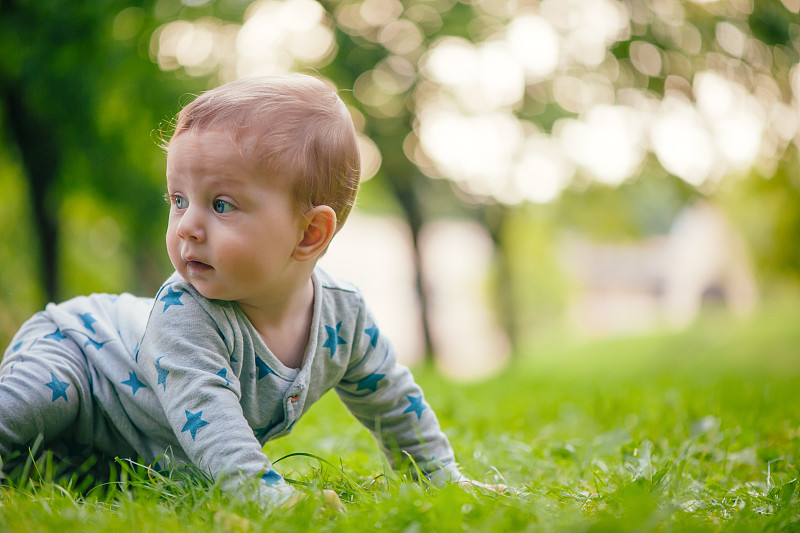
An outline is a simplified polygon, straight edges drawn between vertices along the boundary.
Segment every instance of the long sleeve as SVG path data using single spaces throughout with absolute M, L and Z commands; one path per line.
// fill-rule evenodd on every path
M 354 328 L 353 351 L 348 369 L 336 388 L 337 393 L 350 412 L 373 433 L 395 469 L 411 466 L 403 464 L 408 454 L 425 475 L 437 481 L 456 481 L 461 479 L 450 443 L 441 430 L 434 412 L 426 402 L 423 393 L 408 368 L 397 363 L 395 352 L 388 338 L 382 335 L 371 314 L 362 303 Z

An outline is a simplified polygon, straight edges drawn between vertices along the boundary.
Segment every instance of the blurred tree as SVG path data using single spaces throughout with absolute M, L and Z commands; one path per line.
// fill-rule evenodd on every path
M 447 178 L 460 193 L 488 207 L 478 211 L 498 246 L 498 261 L 503 262 L 504 213 L 517 208 L 536 209 L 539 202 L 556 204 L 559 228 L 569 227 L 598 240 L 638 239 L 667 231 L 676 214 L 696 197 L 717 198 L 722 190 L 759 191 L 767 202 L 745 206 L 733 201 L 735 218 L 763 217 L 759 228 L 771 227 L 784 238 L 796 231 L 792 164 L 798 144 L 800 87 L 798 3 L 781 1 L 599 0 L 546 0 L 514 4 L 479 0 L 468 4 L 472 10 L 466 30 L 452 34 L 462 38 L 436 41 L 423 59 L 418 86 L 434 85 L 417 93 L 417 110 L 429 99 L 441 112 L 415 117 L 414 132 L 425 156 L 413 158 L 430 176 Z M 766 246 L 764 238 L 751 242 L 763 265 L 785 260 L 783 271 L 789 273 L 797 262 L 780 245 Z M 447 132 L 463 144 L 463 149 L 425 131 Z M 497 295 L 516 293 L 500 286 Z M 779 189 L 785 200 L 776 203 Z
M 718 195 L 721 205 L 736 217 L 737 222 L 753 251 L 757 268 L 766 277 L 773 280 L 778 290 L 785 289 L 785 283 L 800 286 L 800 248 L 790 244 L 796 242 L 800 233 L 800 159 L 797 150 L 788 150 L 773 176 L 769 179 L 754 175 L 723 188 Z
M 501 324 L 507 332 L 513 348 L 517 331 L 513 279 L 504 240 L 506 207 L 480 201 L 464 201 L 466 196 L 441 181 L 431 181 L 412 155 L 418 142 L 414 135 L 415 124 L 418 120 L 417 95 L 427 81 L 421 74 L 421 62 L 433 43 L 445 36 L 470 37 L 471 33 L 481 34 L 484 30 L 471 5 L 453 0 L 414 0 L 378 2 L 341 2 L 320 0 L 335 22 L 338 51 L 334 61 L 319 70 L 342 87 L 354 87 L 352 104 L 368 117 L 364 132 L 377 146 L 382 156 L 382 164 L 377 176 L 399 207 L 411 231 L 418 298 L 420 303 L 427 358 L 432 358 L 436 351 L 431 339 L 428 307 L 427 286 L 418 244 L 422 228 L 431 218 L 448 214 L 476 218 L 488 231 L 496 247 L 497 311 Z
M 457 199 L 443 187 L 433 187 L 427 178 L 405 153 L 404 146 L 415 121 L 415 92 L 418 79 L 419 59 L 438 35 L 463 32 L 471 12 L 466 5 L 448 1 L 440 2 L 412 1 L 375 4 L 373 8 L 384 11 L 377 14 L 373 24 L 363 13 L 370 8 L 369 4 L 321 0 L 322 4 L 333 19 L 338 52 L 329 64 L 319 69 L 320 73 L 328 77 L 340 87 L 354 87 L 353 98 L 344 98 L 367 117 L 363 133 L 377 145 L 382 159 L 377 179 L 382 182 L 384 191 L 393 198 L 410 230 L 413 248 L 413 264 L 420 307 L 426 357 L 430 359 L 436 351 L 431 339 L 426 283 L 418 244 L 422 228 L 431 216 L 458 205 Z M 426 10 L 427 16 L 434 24 L 419 24 L 406 16 L 421 6 Z M 381 37 L 380 33 L 394 22 L 396 31 L 407 32 L 405 37 L 393 38 Z M 373 98 L 369 95 L 381 94 L 375 78 L 383 76 L 388 94 Z
M 63 298 L 62 281 L 64 258 L 61 236 L 65 222 L 62 218 L 65 199 L 84 193 L 98 199 L 121 227 L 130 247 L 130 257 L 141 263 L 139 272 L 152 271 L 155 237 L 162 232 L 163 217 L 151 215 L 159 208 L 162 186 L 162 155 L 150 136 L 154 127 L 175 110 L 179 94 L 196 85 L 162 74 L 148 56 L 149 35 L 154 31 L 153 2 L 87 2 L 6 0 L 0 4 L 0 105 L 5 133 L 26 177 L 39 257 L 40 277 L 47 300 Z M 136 276 L 130 289 L 152 288 L 153 280 Z
M 414 243 L 428 218 L 451 212 L 474 217 L 487 227 L 497 247 L 498 306 L 513 340 L 520 297 L 513 284 L 522 274 L 513 264 L 513 240 L 521 235 L 520 220 L 541 221 L 538 217 L 515 216 L 515 211 L 548 208 L 548 228 L 570 225 L 599 238 L 636 237 L 663 230 L 682 205 L 696 195 L 714 196 L 730 176 L 745 177 L 742 187 L 777 199 L 783 189 L 794 195 L 793 154 L 797 143 L 800 29 L 797 3 L 777 0 L 692 1 L 686 0 L 546 0 L 514 3 L 489 0 L 318 0 L 156 0 L 91 2 L 4 0 L 0 5 L 0 117 L 20 167 L 25 170 L 47 298 L 57 299 L 65 265 L 80 253 L 65 253 L 59 238 L 65 230 L 79 236 L 83 226 L 69 224 L 77 211 L 96 209 L 117 223 L 134 268 L 128 288 L 148 293 L 161 279 L 163 217 L 153 215 L 162 189 L 163 158 L 150 137 L 153 127 L 177 109 L 179 95 L 243 75 L 314 68 L 342 88 L 362 133 L 376 145 L 383 162 L 368 190 L 390 197 L 411 228 Z M 789 240 L 795 230 L 794 202 L 753 207 Z M 786 266 L 774 270 L 788 272 L 797 258 L 762 246 L 755 250 Z M 324 42 L 329 29 L 332 40 L 329 50 L 317 58 L 308 55 L 311 42 Z M 742 144 L 749 129 L 762 136 L 756 152 Z M 418 267 L 418 290 L 425 314 L 425 281 Z M 279 40 L 280 34 L 311 26 L 312 21 L 320 27 Z M 722 136 L 735 143 L 723 147 Z

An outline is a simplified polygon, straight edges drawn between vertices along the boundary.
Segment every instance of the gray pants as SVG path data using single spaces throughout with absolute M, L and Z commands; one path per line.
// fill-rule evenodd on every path
M 112 455 L 135 457 L 135 452 L 115 428 L 108 410 L 107 396 L 113 393 L 103 372 L 104 365 L 124 371 L 124 365 L 133 366 L 135 354 L 130 346 L 143 330 L 150 301 L 124 296 L 93 295 L 74 299 L 59 305 L 53 304 L 24 323 L 13 339 L 0 363 L 0 458 L 7 457 L 15 450 L 30 446 L 41 434 L 47 447 L 54 445 L 72 456 L 86 455 L 95 449 Z
M 62 334 L 56 324 L 43 314 L 38 314 L 24 324 L 16 336 L 0 364 L 0 456 L 10 454 L 12 448 L 31 444 L 41 433 L 47 443 L 64 437 L 75 446 L 91 447 L 94 422 L 94 409 L 84 407 L 93 404 L 91 381 L 85 356 L 76 342 Z

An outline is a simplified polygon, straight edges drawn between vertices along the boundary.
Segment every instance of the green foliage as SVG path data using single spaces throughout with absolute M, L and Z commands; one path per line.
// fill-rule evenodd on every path
M 1 530 L 184 531 L 351 531 L 369 527 L 389 531 L 789 531 L 799 527 L 800 421 L 794 405 L 800 380 L 796 351 L 800 334 L 795 326 L 796 306 L 769 309 L 750 323 L 734 323 L 722 316 L 708 315 L 690 332 L 592 342 L 537 340 L 537 357 L 523 358 L 503 373 L 477 383 L 459 384 L 423 368 L 416 372 L 468 476 L 481 481 L 505 483 L 517 490 L 512 496 L 452 487 L 438 490 L 403 479 L 388 471 L 371 436 L 349 416 L 333 394 L 323 398 L 286 438 L 269 443 L 266 450 L 279 470 L 310 497 L 291 510 L 263 511 L 243 500 L 229 499 L 204 475 L 155 472 L 135 463 L 117 462 L 109 481 L 79 492 L 68 477 L 48 476 L 47 458 L 1 490 Z M 345 505 L 345 513 L 326 512 L 316 492 L 323 487 L 337 491 Z
M 754 256 L 758 269 L 766 278 L 775 282 L 789 282 L 796 285 L 800 280 L 800 250 L 795 246 L 788 246 L 787 242 L 793 242 L 800 233 L 800 166 L 797 149 L 789 149 L 785 155 L 781 164 L 773 175 L 767 178 L 756 175 L 731 183 L 718 196 L 719 202 L 724 206 L 731 218 L 746 238 Z
M 501 237 L 507 250 L 510 267 L 510 275 L 515 281 L 514 291 L 511 295 L 512 301 L 510 306 L 519 329 L 525 331 L 539 331 L 556 326 L 566 307 L 569 283 L 563 271 L 559 257 L 558 242 L 561 235 L 559 224 L 559 208 L 547 204 L 509 211 Z M 495 274 L 495 285 L 500 285 L 502 273 Z
M 18 249 L 27 241 L 43 271 L 54 273 L 61 290 L 53 294 L 54 285 L 46 287 L 49 298 L 62 298 L 91 291 L 124 289 L 150 293 L 167 272 L 153 257 L 162 257 L 161 237 L 164 225 L 160 198 L 163 187 L 163 154 L 153 141 L 152 131 L 176 112 L 179 94 L 202 86 L 202 80 L 183 81 L 159 70 L 149 57 L 149 38 L 159 23 L 148 1 L 142 8 L 124 0 L 101 3 L 52 1 L 42 2 L 4 2 L 0 8 L 0 105 L 4 129 L 3 159 L 9 162 L 0 172 L 22 177 L 24 186 L 15 200 L 21 205 L 29 205 L 30 225 L 24 234 L 15 236 L 14 244 Z M 116 252 L 119 262 L 140 268 L 117 269 L 114 279 L 107 278 L 108 258 L 82 243 L 71 240 L 70 228 L 116 224 L 121 235 Z M 89 211 L 97 218 L 91 220 L 70 205 L 89 202 L 95 207 Z M 42 253 L 55 248 L 53 263 Z M 27 275 L 35 280 L 40 276 L 36 268 Z M 27 305 L 44 303 L 38 297 Z M 69 271 L 83 270 L 77 278 Z
M 678 213 L 691 199 L 700 197 L 699 193 L 680 179 L 670 175 L 649 173 L 615 187 L 595 183 L 587 184 L 585 188 L 568 191 L 556 205 L 559 227 L 573 230 L 599 241 L 614 241 L 637 240 L 656 235 L 666 234 Z
M 18 169 L 9 164 L 8 151 L 0 144 L 0 190 L 4 191 L 6 208 L 0 212 L 0 233 L 4 236 L 0 241 L 0 256 L 4 264 L 0 273 L 0 346 L 6 347 L 13 333 L 24 320 L 38 310 L 38 304 L 43 298 L 40 281 L 36 275 L 38 257 L 30 243 L 32 232 L 32 219 L 28 206 L 25 182 Z
M 762 0 L 753 4 L 753 12 L 748 18 L 748 25 L 756 38 L 765 43 L 772 45 L 791 45 L 791 32 L 792 22 L 790 18 L 786 16 L 786 10 L 784 5 L 778 0 Z
M 0 4 L 0 95 L 18 95 L 23 117 L 35 134 L 22 139 L 9 125 L 12 108 L 5 97 L 0 100 L 0 118 L 4 127 L 0 149 L 0 183 L 8 185 L 15 213 L 0 217 L 5 249 L 0 250 L 6 273 L 0 277 L 0 299 L 6 306 L 0 319 L 0 338 L 50 297 L 60 299 L 92 291 L 128 291 L 150 295 L 170 270 L 163 248 L 164 216 L 162 202 L 164 157 L 154 141 L 155 131 L 172 116 L 188 93 L 197 93 L 216 81 L 191 76 L 184 68 L 163 73 L 152 60 L 151 39 L 162 23 L 211 17 L 239 25 L 250 2 L 235 0 L 196 2 L 165 0 L 86 2 L 8 0 Z M 667 76 L 674 75 L 691 84 L 694 70 L 712 69 L 714 61 L 726 58 L 751 74 L 744 78 L 772 77 L 785 100 L 791 93 L 789 71 L 798 55 L 792 40 L 797 21 L 780 0 L 755 1 L 749 14 L 743 4 L 678 2 L 676 9 L 685 15 L 686 31 L 698 30 L 698 47 L 688 46 L 650 2 L 631 2 L 630 37 L 611 46 L 610 53 L 619 60 L 620 76 L 608 78 L 615 91 L 629 87 L 647 88 L 657 99 L 663 95 Z M 361 75 L 379 67 L 394 53 L 374 40 L 349 33 L 335 20 L 344 2 L 320 1 L 333 21 L 337 56 L 318 71 L 342 88 L 342 98 L 361 114 L 365 133 L 375 141 L 383 156 L 383 165 L 375 179 L 364 187 L 362 204 L 369 209 L 399 212 L 410 220 L 446 216 L 469 216 L 475 207 L 451 191 L 447 180 L 429 180 L 407 158 L 403 146 L 413 129 L 415 92 L 430 90 L 419 73 L 409 87 L 391 98 L 402 103 L 391 116 L 358 100 L 350 89 Z M 638 177 L 616 188 L 577 181 L 558 203 L 553 229 L 569 227 L 602 239 L 637 238 L 665 230 L 675 213 L 699 191 L 664 172 L 651 154 Z M 733 214 L 747 220 L 747 233 L 761 271 L 777 279 L 796 278 L 797 266 L 793 243 L 799 230 L 794 214 L 797 167 L 790 154 L 778 163 L 775 180 L 747 177 L 730 203 Z M 432 12 L 431 20 L 420 23 L 422 47 L 407 57 L 415 70 L 426 49 L 443 36 L 456 36 L 479 42 L 509 22 L 503 8 L 478 2 L 410 0 L 403 2 L 403 18 L 415 7 Z M 573 115 L 555 103 L 553 78 L 529 84 L 527 96 L 513 112 L 539 130 L 550 133 L 556 120 Z M 728 22 L 765 46 L 756 56 L 772 58 L 759 63 L 749 56 L 728 59 L 716 37 L 718 22 Z M 631 44 L 635 41 L 652 43 L 664 56 L 664 69 L 649 77 L 632 67 Z M 53 259 L 43 256 L 41 218 L 50 218 L 58 238 L 43 245 L 56 250 Z M 26 167 L 25 152 L 53 167 L 44 182 Z M 61 288 L 56 294 L 42 285 L 40 270 L 56 271 Z M 589 69 L 566 73 L 577 78 L 605 74 Z M 107 245 L 98 245 L 103 235 L 110 238 Z M 41 202 L 44 214 L 31 207 Z M 747 200 L 751 193 L 765 202 Z M 512 281 L 524 285 L 527 280 L 515 277 Z

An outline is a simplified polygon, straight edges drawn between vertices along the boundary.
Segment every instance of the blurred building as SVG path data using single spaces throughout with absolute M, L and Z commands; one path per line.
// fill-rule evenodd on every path
M 742 238 L 719 210 L 706 202 L 698 202 L 682 211 L 674 222 L 668 234 L 633 243 L 615 244 L 597 243 L 578 235 L 568 235 L 561 244 L 561 256 L 564 266 L 575 282 L 575 292 L 570 309 L 570 318 L 581 332 L 591 335 L 638 332 L 665 325 L 678 328 L 686 326 L 694 320 L 705 302 L 719 302 L 736 315 L 745 315 L 752 310 L 758 300 L 758 292 L 749 255 Z

